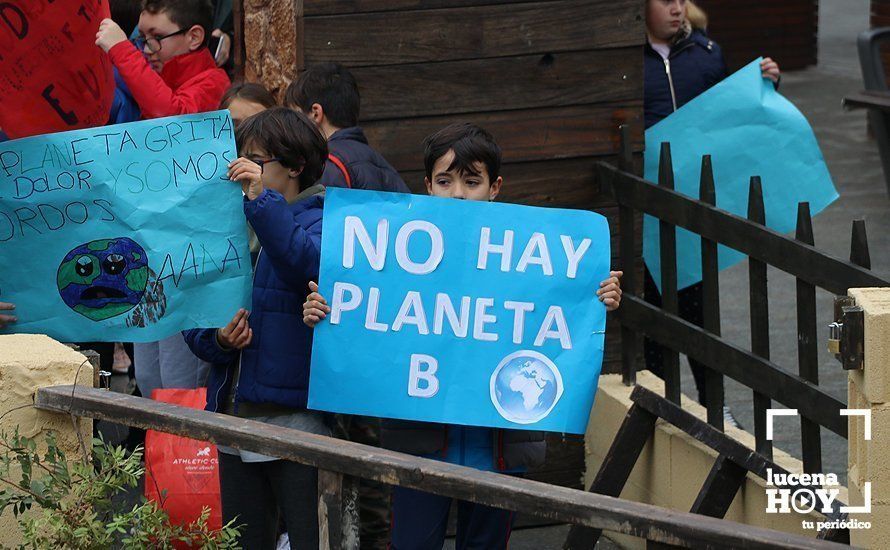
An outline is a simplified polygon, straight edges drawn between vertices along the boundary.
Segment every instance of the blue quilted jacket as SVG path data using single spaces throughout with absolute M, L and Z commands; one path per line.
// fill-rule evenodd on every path
M 241 369 L 235 396 L 236 411 L 239 403 L 269 403 L 297 409 L 306 407 L 309 383 L 309 372 L 312 332 L 302 321 L 302 305 L 309 292 L 307 282 L 317 280 L 320 262 L 323 195 L 317 194 L 290 204 L 278 192 L 267 189 L 253 201 L 244 200 L 244 211 L 262 246 L 256 263 L 249 321 L 254 336 L 251 344 L 240 353 Z M 208 380 L 208 410 L 220 412 L 232 385 L 239 352 L 223 350 L 216 341 L 216 328 L 187 330 L 183 334 L 194 354 L 214 365 Z
M 411 192 L 397 171 L 378 153 L 368 145 L 368 141 L 362 129 L 357 126 L 338 130 L 331 135 L 328 141 L 329 157 L 323 174 L 318 182 L 326 187 L 349 187 L 359 189 L 405 193 Z M 333 160 L 340 162 L 339 167 Z

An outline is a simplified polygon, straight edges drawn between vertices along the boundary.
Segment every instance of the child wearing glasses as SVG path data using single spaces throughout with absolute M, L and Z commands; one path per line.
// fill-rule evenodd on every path
M 119 25 L 109 18 L 101 21 L 96 37 L 96 44 L 109 54 L 111 60 L 141 110 L 143 118 L 154 118 L 215 110 L 225 92 L 231 83 L 225 71 L 218 68 L 207 46 L 212 26 L 213 8 L 210 0 L 144 0 L 138 26 L 139 36 L 131 42 Z
M 301 306 L 308 292 L 308 283 L 319 275 L 323 198 L 323 186 L 317 183 L 323 171 L 328 152 L 325 137 L 304 114 L 278 106 L 245 119 L 235 132 L 240 157 L 229 165 L 229 179 L 240 184 L 244 194 L 244 212 L 261 246 L 256 253 L 251 311 L 240 309 L 226 327 L 185 331 L 185 338 L 194 353 L 213 364 L 208 382 L 208 410 L 319 434 L 330 434 L 321 413 L 306 410 L 312 330 L 302 323 Z M 245 451 L 220 447 L 222 511 L 225 523 L 234 518 L 247 526 L 240 542 L 244 548 L 274 548 L 277 535 L 277 518 L 280 509 L 293 547 L 318 548 L 317 503 L 317 471 L 305 465 Z

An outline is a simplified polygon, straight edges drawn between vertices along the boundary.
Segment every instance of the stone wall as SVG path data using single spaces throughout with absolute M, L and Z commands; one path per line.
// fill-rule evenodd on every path
M 261 82 L 281 101 L 286 88 L 302 65 L 302 53 L 299 47 L 299 36 L 302 31 L 302 0 L 244 0 L 244 27 L 245 61 L 244 72 L 245 80 L 251 82 Z
M 72 460 L 83 460 L 82 448 L 75 425 L 70 416 L 39 411 L 31 406 L 37 389 L 45 386 L 78 384 L 93 386 L 93 369 L 85 356 L 58 342 L 42 335 L 0 335 L 0 428 L 0 432 L 12 434 L 17 428 L 22 435 L 40 438 L 42 434 L 51 431 L 55 432 L 59 447 Z M 11 512 L 7 511 L 0 518 L 0 547 L 14 547 L 20 542 L 17 524 Z M 86 446 L 90 445 L 92 434 L 92 420 L 79 418 L 75 423 Z

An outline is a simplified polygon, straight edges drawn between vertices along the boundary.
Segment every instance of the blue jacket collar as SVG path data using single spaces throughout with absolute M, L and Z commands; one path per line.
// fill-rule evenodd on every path
M 706 50 L 711 51 L 714 46 L 714 42 L 703 32 L 699 30 L 692 30 L 688 36 L 679 40 L 672 45 L 669 57 L 672 58 L 681 52 L 691 47 L 698 46 Z M 646 48 L 646 52 L 656 56 L 661 57 L 651 46 L 647 40 Z
M 353 127 L 345 128 L 336 131 L 330 136 L 329 141 L 358 141 L 365 144 L 369 143 L 362 129 L 357 126 Z

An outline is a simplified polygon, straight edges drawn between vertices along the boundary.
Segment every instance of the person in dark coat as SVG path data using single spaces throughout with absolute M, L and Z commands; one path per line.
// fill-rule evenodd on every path
M 360 95 L 354 75 L 341 65 L 328 62 L 310 66 L 287 88 L 285 96 L 285 106 L 303 112 L 317 124 L 328 140 L 329 157 L 324 174 L 319 182 L 326 186 L 409 193 L 408 188 L 398 173 L 380 154 L 370 147 L 362 129 L 358 125 L 360 109 Z
M 646 0 L 647 41 L 644 58 L 644 115 L 646 128 L 653 126 L 728 76 L 728 69 L 720 46 L 706 35 L 707 18 L 703 11 L 690 0 Z M 678 291 L 679 311 L 682 319 L 703 326 L 703 286 L 699 283 Z M 663 378 L 663 351 L 661 346 L 647 339 L 645 343 L 645 356 L 647 369 Z M 705 374 L 707 367 L 690 359 L 690 365 L 699 395 L 699 402 L 706 406 Z M 644 296 L 647 301 L 661 307 L 661 296 L 647 268 L 644 279 Z M 761 63 L 764 78 L 768 78 L 778 85 L 781 70 L 776 62 L 766 56 Z M 728 408 L 724 407 L 725 423 L 738 427 Z
M 644 59 L 645 128 L 649 128 L 728 76 L 728 72 L 721 47 L 706 35 L 707 19 L 703 11 L 690 0 L 647 0 L 646 12 L 647 22 L 647 42 Z M 780 80 L 780 69 L 776 62 L 767 56 L 761 63 L 762 75 L 776 83 Z

